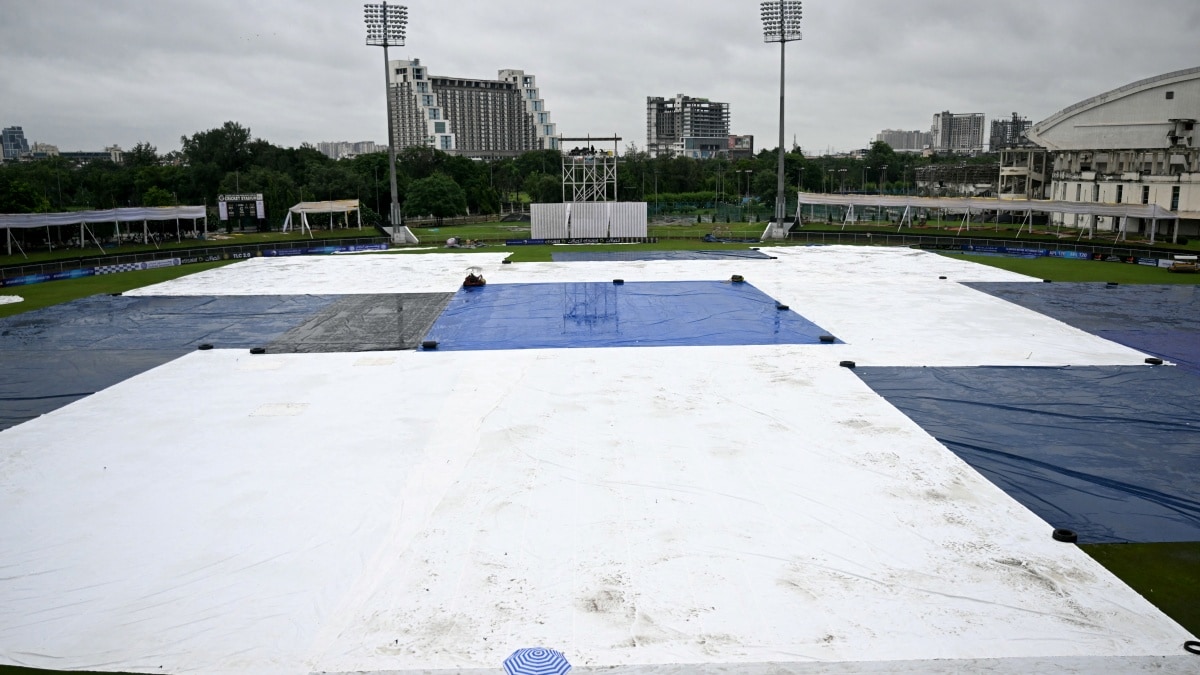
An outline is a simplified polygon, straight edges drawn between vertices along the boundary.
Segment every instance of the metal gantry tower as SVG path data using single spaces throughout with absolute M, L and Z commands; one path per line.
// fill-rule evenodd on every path
M 559 137 L 559 147 L 562 152 L 562 169 L 563 203 L 585 202 L 604 202 L 617 201 L 617 170 L 619 137 L 588 137 Z M 597 149 L 595 143 L 612 142 L 612 150 Z M 573 143 L 584 143 L 583 147 L 570 145 Z

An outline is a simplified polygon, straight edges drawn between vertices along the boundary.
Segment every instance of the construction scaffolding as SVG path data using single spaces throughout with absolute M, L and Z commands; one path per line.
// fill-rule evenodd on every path
M 1048 171 L 1049 157 L 1047 152 L 1040 148 L 1014 148 L 1000 150 L 1000 176 L 997 196 L 1002 199 L 1044 199 L 1048 197 L 1050 171 Z
M 617 175 L 618 145 L 621 137 L 588 137 L 559 137 L 559 148 L 563 150 L 562 159 L 562 170 L 563 202 L 569 203 L 586 202 L 602 202 L 617 201 Z M 596 142 L 612 142 L 612 150 L 598 149 L 594 146 Z M 582 147 L 576 146 L 568 150 L 566 144 L 584 142 Z
M 915 167 L 916 186 L 922 196 L 939 197 L 984 197 L 993 196 L 997 188 L 997 177 L 1000 172 L 998 163 L 969 164 L 964 162 L 957 164 L 946 163 Z

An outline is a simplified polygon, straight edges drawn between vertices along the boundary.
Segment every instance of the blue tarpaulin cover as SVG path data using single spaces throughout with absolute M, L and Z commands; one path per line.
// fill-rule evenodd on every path
M 201 343 L 210 343 L 219 348 L 236 348 L 256 346 L 306 321 L 315 313 L 336 300 L 338 296 L 288 295 L 258 296 L 120 296 L 97 295 L 0 319 L 0 354 L 23 349 L 61 350 L 85 348 L 110 349 L 193 349 Z
M 0 319 L 0 428 L 5 429 L 46 413 L 174 359 L 206 343 L 218 349 L 266 348 L 269 353 L 351 352 L 414 349 L 453 295 L 449 293 L 409 293 L 403 294 L 171 296 L 120 296 L 98 295 Z
M 297 326 L 337 298 L 333 296 L 144 297 L 97 295 L 0 319 L 0 415 L 0 429 L 5 429 L 51 411 L 183 355 L 205 342 L 220 348 L 246 348 L 261 345 Z
M 985 476 L 1053 526 L 1075 530 L 1084 543 L 1200 541 L 1200 377 L 1173 367 L 1120 366 L 1114 367 L 1022 368 L 1007 367 L 963 368 L 867 367 L 855 371 L 867 384 Z
M 595 262 L 614 261 L 695 260 L 744 259 L 755 259 L 768 260 L 774 258 L 758 250 L 672 250 L 650 251 L 627 251 L 605 252 L 580 250 L 580 251 L 552 252 L 552 260 L 556 262 L 570 262 L 591 261 Z
M 1190 284 L 1168 285 L 1110 285 L 1103 283 L 1059 283 L 1047 284 L 978 282 L 967 285 L 1057 319 L 1072 326 L 1120 344 L 1164 358 L 1195 374 L 1200 375 L 1200 286 Z
M 503 284 L 460 289 L 425 339 L 436 341 L 438 350 L 463 350 L 637 346 L 696 346 L 818 343 L 823 329 L 791 310 L 778 310 L 776 301 L 748 283 L 721 281 L 691 281 L 681 282 Z
M 179 357 L 188 350 L 135 349 L 81 349 L 77 350 L 28 350 L 16 351 L 0 350 L 0 369 L 4 374 L 0 381 L 0 430 L 7 429 L 50 412 Z

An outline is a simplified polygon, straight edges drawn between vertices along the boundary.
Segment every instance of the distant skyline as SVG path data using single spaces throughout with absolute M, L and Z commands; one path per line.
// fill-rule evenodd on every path
M 234 121 L 251 129 L 253 136 L 287 148 L 327 141 L 387 141 L 381 48 L 366 47 L 361 3 L 320 0 L 208 0 L 186 3 L 175 0 L 2 0 L 5 36 L 0 45 L 0 127 L 23 126 L 27 141 L 53 144 L 65 151 L 151 143 L 163 154 L 180 148 L 180 138 Z M 1016 112 L 1036 123 L 1068 105 L 1139 79 L 1200 65 L 1194 37 L 1200 33 L 1200 4 L 1192 0 L 1074 0 L 985 3 L 939 0 L 810 0 L 804 3 L 804 41 L 787 43 L 785 144 L 796 142 L 810 155 L 865 147 L 884 129 L 928 130 L 935 112 L 983 112 L 989 121 Z M 536 76 L 548 109 L 563 136 L 623 136 L 622 146 L 646 144 L 645 97 L 684 94 L 730 103 L 732 134 L 754 134 L 756 149 L 774 148 L 778 137 L 779 45 L 763 43 L 757 0 L 611 0 L 594 3 L 548 3 L 535 0 L 409 0 L 408 45 L 391 49 L 391 59 L 420 58 L 431 74 L 492 79 L 503 68 L 521 69 Z

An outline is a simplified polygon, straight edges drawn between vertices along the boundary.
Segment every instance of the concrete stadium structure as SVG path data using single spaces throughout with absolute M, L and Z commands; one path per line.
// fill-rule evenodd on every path
M 1186 236 L 1200 235 L 1200 146 L 1194 127 L 1200 115 L 1200 66 L 1140 80 L 1071 105 L 1031 127 L 1027 137 L 1048 151 L 1053 157 L 1048 196 L 1051 200 L 1087 203 L 1157 205 L 1178 215 L 1178 222 L 1158 222 L 1159 235 L 1173 231 Z M 1075 214 L 1052 214 L 1052 220 L 1059 224 L 1103 230 L 1119 229 L 1121 223 L 1115 218 L 1090 214 L 1083 210 Z M 1015 192 L 1004 187 L 1022 179 L 1022 170 L 1013 165 L 1007 173 L 1002 167 L 1000 194 Z M 1152 223 L 1143 219 L 1133 219 L 1128 225 L 1132 232 L 1147 233 Z

